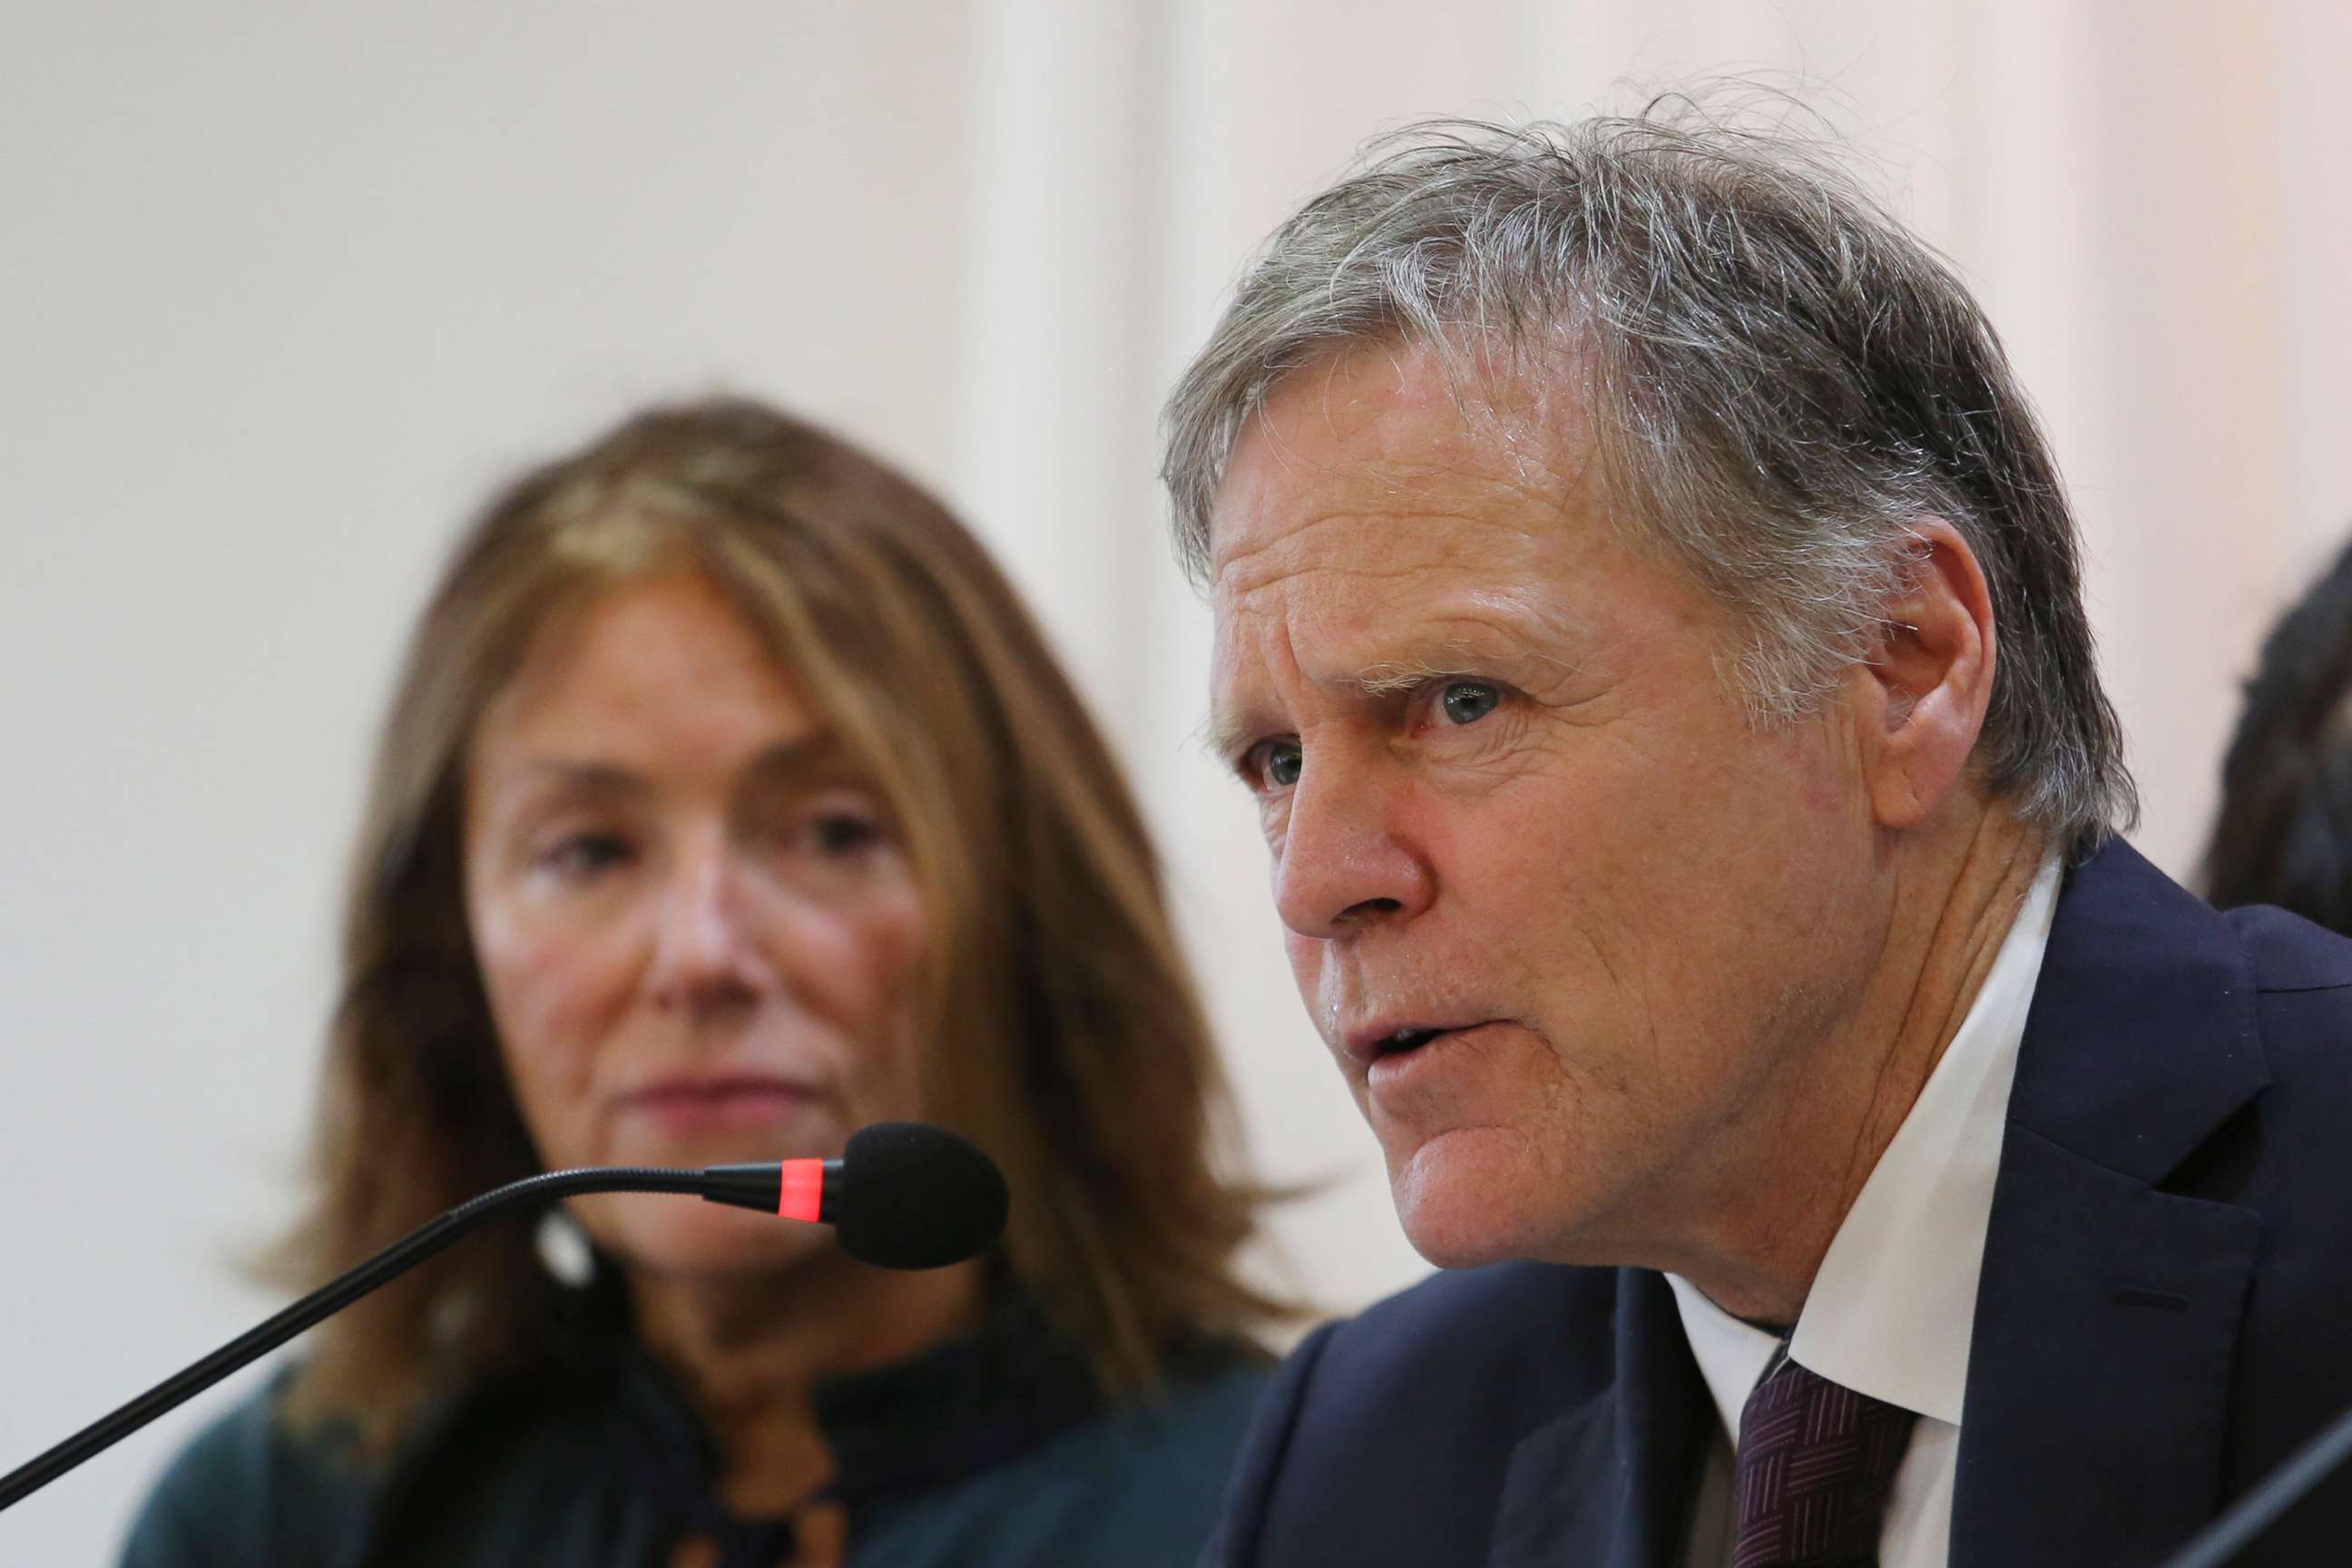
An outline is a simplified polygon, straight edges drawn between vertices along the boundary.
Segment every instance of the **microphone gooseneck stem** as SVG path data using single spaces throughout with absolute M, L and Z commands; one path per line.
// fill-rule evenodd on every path
M 0 1479 L 0 1510 L 10 1505 L 456 1241 L 485 1221 L 509 1209 L 582 1194 L 604 1192 L 659 1192 L 707 1196 L 711 1182 L 703 1171 L 641 1168 L 594 1168 L 542 1173 L 496 1189 L 441 1215 Z M 742 1197 L 731 1193 L 715 1201 L 742 1203 Z M 776 1166 L 770 1165 L 770 1192 L 774 1190 Z M 747 1182 L 740 1176 L 733 1181 L 739 1194 Z
M 2220 1568 L 2230 1562 L 2287 1510 L 2352 1458 L 2352 1411 L 2347 1411 L 2268 1474 L 2258 1487 L 2245 1495 L 2163 1563 L 2159 1568 Z

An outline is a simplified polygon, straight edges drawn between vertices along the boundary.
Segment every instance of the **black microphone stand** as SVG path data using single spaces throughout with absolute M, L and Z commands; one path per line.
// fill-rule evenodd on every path
M 496 1189 L 441 1215 L 0 1479 L 0 1510 L 4 1510 L 170 1410 L 457 1240 L 483 1222 L 507 1210 L 592 1192 L 643 1192 L 679 1194 L 775 1213 L 782 1177 L 778 1164 L 713 1166 L 703 1170 L 614 1167 L 576 1169 L 539 1174 Z

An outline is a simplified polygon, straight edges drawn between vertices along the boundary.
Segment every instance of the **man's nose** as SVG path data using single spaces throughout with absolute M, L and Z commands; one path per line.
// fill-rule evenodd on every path
M 1321 939 L 1343 938 L 1376 922 L 1409 920 L 1427 907 L 1433 894 L 1433 878 L 1424 858 L 1395 826 L 1398 784 L 1378 763 L 1365 764 L 1343 756 L 1305 760 L 1276 865 L 1276 903 L 1285 924 L 1300 935 Z
M 663 1006 L 701 1012 L 738 1004 L 755 997 L 762 984 L 763 961 L 751 935 L 745 880 L 727 844 L 713 842 L 691 847 L 680 855 L 663 890 L 647 982 L 656 1001 Z

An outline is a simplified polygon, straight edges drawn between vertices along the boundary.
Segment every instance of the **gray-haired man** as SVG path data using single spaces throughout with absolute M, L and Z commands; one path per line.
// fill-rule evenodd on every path
M 1299 988 L 1382 1150 L 1408 1237 L 1451 1273 L 1309 1340 L 1294 1356 L 1242 1459 L 1214 1562 L 1239 1563 L 2147 1564 L 2352 1397 L 2342 1317 L 2352 1294 L 2352 945 L 2272 911 L 2220 917 L 2110 837 L 2135 805 L 2081 601 L 2074 525 L 2042 437 L 1981 313 L 1943 265 L 1801 144 L 1648 118 L 1525 129 L 1423 126 L 1310 203 L 1276 231 L 1169 404 L 1167 464 L 1182 552 L 1213 598 L 1213 731 L 1262 812 Z M 2341 1551 L 2352 1495 L 2336 1487 L 2248 1560 L 2297 1563 Z

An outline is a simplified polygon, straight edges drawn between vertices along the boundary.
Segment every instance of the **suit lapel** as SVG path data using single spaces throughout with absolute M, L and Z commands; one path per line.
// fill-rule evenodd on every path
M 2005 1568 L 2017 1563 L 2138 1563 L 2158 1559 L 2214 1511 L 2221 1481 L 2222 1425 L 2238 1330 L 2262 1227 L 2252 1211 L 2159 1191 L 2159 1185 L 2267 1081 L 2253 1028 L 2252 984 L 2242 948 L 2220 917 L 2117 843 L 2076 869 L 2062 899 L 2019 1058 L 1978 1296 L 1956 1481 L 1950 1563 L 1957 1568 Z
M 1670 1568 L 1678 1560 L 1688 1504 L 1715 1416 L 1664 1279 L 1646 1270 L 1621 1269 L 1613 1327 L 1616 1376 L 1612 1384 L 1562 1418 L 1531 1433 L 1514 1448 L 1503 1489 L 1487 1568 Z

